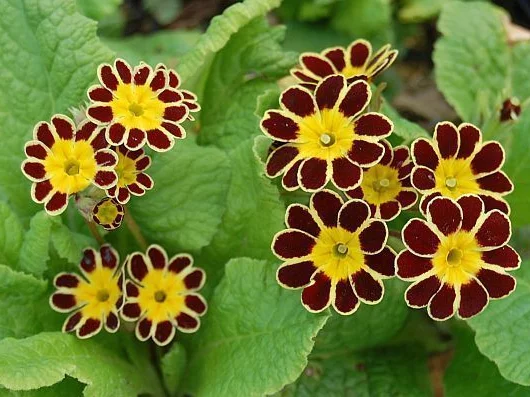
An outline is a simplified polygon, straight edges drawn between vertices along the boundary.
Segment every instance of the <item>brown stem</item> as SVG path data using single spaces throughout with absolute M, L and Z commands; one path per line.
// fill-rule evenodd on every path
M 389 234 L 390 236 L 398 239 L 401 240 L 401 236 L 402 237 L 400 232 L 396 230 L 389 230 Z
M 83 217 L 84 220 L 87 225 L 90 232 L 95 239 L 97 241 L 99 245 L 103 245 L 105 244 L 105 240 L 104 239 L 99 232 L 97 228 L 97 226 L 94 222 Z
M 142 234 L 139 226 L 134 219 L 129 209 L 125 206 L 125 215 L 124 219 L 127 226 L 133 236 L 142 250 L 146 251 L 148 246 L 147 242 Z

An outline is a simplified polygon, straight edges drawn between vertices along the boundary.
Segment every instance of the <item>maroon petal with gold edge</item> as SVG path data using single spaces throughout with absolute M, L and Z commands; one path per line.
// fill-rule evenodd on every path
M 302 296 L 302 302 L 306 309 L 311 312 L 316 313 L 323 311 L 331 304 L 331 280 L 327 276 L 322 273 L 316 273 L 313 278 L 313 284 L 303 289 Z
M 283 114 L 279 111 L 268 111 L 265 115 L 261 123 L 261 129 L 266 135 L 277 141 L 286 142 L 295 141 L 298 137 L 299 126 L 293 119 Z
M 313 276 L 317 270 L 312 261 L 305 261 L 303 262 L 297 262 L 293 263 L 289 262 L 283 264 L 277 271 L 277 281 L 283 288 L 296 289 L 304 287 L 310 284 Z
M 405 280 L 409 280 L 413 281 L 419 279 L 423 275 L 433 269 L 432 259 L 418 256 L 407 250 L 402 250 L 398 255 L 396 259 L 397 274 L 401 279 Z
M 320 226 L 318 225 L 310 211 L 308 207 L 298 204 L 291 204 L 288 208 L 286 212 L 285 222 L 288 228 L 301 230 L 317 238 L 321 230 Z
M 314 237 L 302 231 L 294 229 L 287 229 L 277 234 L 274 238 L 272 245 L 273 252 L 280 258 L 286 260 L 298 258 L 303 258 L 310 254 L 316 242 Z
M 479 246 L 488 249 L 500 247 L 507 243 L 511 236 L 511 226 L 508 217 L 503 213 L 497 210 L 495 210 L 486 214 L 484 219 L 479 224 L 475 234 L 475 238 Z
M 430 276 L 430 277 L 422 279 L 409 286 L 405 293 L 405 299 L 407 303 L 410 307 L 417 308 L 421 308 L 426 307 L 433 296 L 438 292 L 442 285 L 436 276 Z
M 420 256 L 429 257 L 435 254 L 440 243 L 440 240 L 438 236 L 431 228 L 427 222 L 419 219 L 411 219 L 405 226 L 402 231 L 403 240 L 407 248 L 417 255 Z
M 440 232 L 447 236 L 452 234 L 460 229 L 462 224 L 463 214 L 462 209 L 452 200 L 447 198 L 439 197 L 431 201 L 428 207 L 428 213 L 429 215 L 428 220 L 434 224 Z
M 453 287 L 446 284 L 443 284 L 439 291 L 433 296 L 429 302 L 428 307 L 428 312 L 431 317 L 432 318 L 438 321 L 442 321 L 447 319 L 453 316 L 456 310 L 455 304 L 457 295 L 455 290 Z
M 356 294 L 359 299 L 365 303 L 370 304 L 375 304 L 381 301 L 383 296 L 384 288 L 382 282 L 373 278 L 368 272 L 362 270 L 351 276 L 351 280 Z
M 310 200 L 310 208 L 315 211 L 322 224 L 328 227 L 333 227 L 338 225 L 338 214 L 343 204 L 343 200 L 337 193 L 327 190 L 326 190 L 313 194 Z
M 488 293 L 481 283 L 476 280 L 473 280 L 466 284 L 462 285 L 460 292 L 461 298 L 458 313 L 461 318 L 466 319 L 476 315 L 483 311 L 488 302 Z
M 335 297 L 332 302 L 333 306 L 338 313 L 344 315 L 348 315 L 354 313 L 358 309 L 359 305 L 359 300 L 349 280 L 341 280 L 336 284 L 335 289 Z

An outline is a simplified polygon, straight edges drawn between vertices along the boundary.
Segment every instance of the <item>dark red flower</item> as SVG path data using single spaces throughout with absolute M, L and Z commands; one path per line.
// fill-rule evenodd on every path
M 277 279 L 280 285 L 289 289 L 303 288 L 302 303 L 310 312 L 319 312 L 325 309 L 331 304 L 338 313 L 346 315 L 355 312 L 359 306 L 359 301 L 369 304 L 375 304 L 383 300 L 384 286 L 382 280 L 395 275 L 394 263 L 395 257 L 394 251 L 385 245 L 389 233 L 384 222 L 370 218 L 370 210 L 367 204 L 360 200 L 351 200 L 345 203 L 338 194 L 328 190 L 323 190 L 314 194 L 311 198 L 309 207 L 298 204 L 289 205 L 286 215 L 286 224 L 288 228 L 275 235 L 272 245 L 273 253 L 284 262 L 277 271 Z
M 514 97 L 506 99 L 503 103 L 500 114 L 500 121 L 503 122 L 509 121 L 513 121 L 518 119 L 521 112 L 521 107 L 520 103 L 518 99 Z
M 478 314 L 486 307 L 488 300 L 504 298 L 514 291 L 516 284 L 516 279 L 505 272 L 519 268 L 520 256 L 507 244 L 511 234 L 511 226 L 508 217 L 499 210 L 485 211 L 483 202 L 477 195 L 462 195 L 457 201 L 444 197 L 437 197 L 430 202 L 427 211 L 427 220 L 413 219 L 408 222 L 402 231 L 403 241 L 407 248 L 399 254 L 396 260 L 398 278 L 414 282 L 406 291 L 405 298 L 409 306 L 416 308 L 428 307 L 428 313 L 434 320 L 446 320 L 456 313 L 461 318 L 469 318 Z
M 92 211 L 92 220 L 96 223 L 100 225 L 107 230 L 114 230 L 120 226 L 124 217 L 124 207 L 119 203 L 113 199 L 107 197 L 98 202 L 94 207 Z

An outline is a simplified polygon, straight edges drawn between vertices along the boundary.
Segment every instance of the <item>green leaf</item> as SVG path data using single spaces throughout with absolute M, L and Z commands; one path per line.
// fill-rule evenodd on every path
M 197 250 L 207 245 L 216 233 L 226 207 L 225 201 L 230 181 L 230 165 L 224 152 L 216 148 L 197 146 L 190 137 L 183 141 L 179 141 L 172 151 L 156 158 L 148 172 L 155 182 L 154 189 L 150 191 L 140 200 L 132 200 L 130 204 L 131 212 L 150 242 L 162 244 L 172 254 L 177 249 L 188 251 Z
M 287 30 L 284 45 L 284 49 L 300 52 L 305 52 L 309 51 L 318 52 L 330 47 L 339 46 L 347 47 L 351 42 L 351 36 L 345 33 L 341 33 L 329 28 L 326 25 L 314 23 L 303 23 L 295 21 L 287 21 Z
M 530 395 L 530 388 L 511 383 L 505 380 L 500 374 L 498 369 L 493 362 L 482 356 L 475 345 L 473 338 L 473 333 L 469 330 L 463 328 L 457 332 L 457 343 L 454 357 L 450 365 L 445 374 L 444 380 L 446 397 L 477 396 L 506 396 L 521 397 Z
M 275 256 L 271 252 L 270 246 L 273 235 L 284 227 L 283 223 L 285 210 L 283 203 L 280 199 L 278 189 L 263 174 L 263 168 L 254 155 L 252 148 L 253 140 L 248 140 L 242 143 L 229 153 L 232 166 L 232 178 L 227 199 L 227 208 L 221 225 L 211 244 L 206 248 L 200 260 L 200 264 L 208 273 L 208 288 L 215 286 L 222 275 L 224 264 L 232 257 L 251 257 L 257 259 L 265 259 L 274 260 Z
M 315 315 L 308 312 L 301 306 L 299 293 L 282 289 L 277 283 L 275 277 L 276 266 L 271 266 L 263 261 L 241 258 L 231 260 L 226 266 L 226 276 L 217 288 L 213 297 L 210 301 L 209 313 L 204 317 L 201 331 L 194 336 L 189 354 L 190 361 L 184 381 L 187 391 L 197 395 L 234 396 L 257 396 L 274 393 L 297 378 L 307 364 L 307 357 L 313 346 L 313 339 L 328 317 L 327 313 Z
M 84 385 L 76 380 L 66 376 L 64 380 L 52 386 L 40 388 L 36 390 L 20 391 L 13 391 L 0 388 L 0 397 L 69 397 L 82 396 Z
M 178 60 L 183 54 L 192 49 L 194 45 L 200 37 L 199 33 L 195 31 L 162 31 L 146 35 L 140 35 L 130 36 L 126 38 L 102 38 L 103 43 L 116 52 L 118 56 L 123 58 L 133 65 L 135 65 L 142 61 L 146 62 L 153 66 L 160 62 L 165 64 L 169 67 L 174 68 L 178 66 Z
M 354 315 L 344 317 L 336 314 L 332 316 L 317 337 L 314 354 L 321 355 L 333 354 L 339 352 L 367 349 L 380 345 L 387 341 L 401 330 L 407 320 L 408 310 L 403 298 L 405 287 L 404 283 L 395 279 L 385 281 L 385 294 L 381 303 L 373 306 L 363 304 Z
M 96 243 L 93 238 L 83 234 L 71 231 L 68 227 L 60 223 L 53 225 L 51 236 L 51 241 L 59 257 L 66 260 L 71 264 L 78 265 L 81 259 L 83 249 L 89 246 L 94 246 Z
M 530 329 L 530 319 L 528 312 L 530 305 L 530 262 L 526 260 L 514 274 L 517 279 L 517 288 L 509 297 L 496 301 L 491 301 L 485 312 L 474 318 L 470 319 L 468 323 L 476 332 L 475 340 L 480 352 L 496 363 L 502 376 L 508 380 L 526 386 L 530 386 L 530 345 L 528 341 L 528 329 Z
M 157 380 L 151 376 L 147 376 L 148 372 L 135 367 L 124 360 L 112 354 L 92 340 L 81 341 L 70 335 L 58 333 L 42 333 L 28 338 L 19 340 L 8 338 L 0 341 L 0 355 L 3 359 L 0 365 L 0 385 L 6 388 L 16 390 L 29 390 L 53 385 L 60 381 L 67 375 L 75 378 L 87 385 L 83 392 L 85 397 L 126 397 L 135 396 L 142 393 L 149 393 L 155 396 L 162 396 L 163 392 Z
M 406 145 L 410 143 L 415 139 L 421 137 L 429 137 L 429 135 L 421 126 L 406 119 L 399 115 L 399 114 L 387 101 L 383 101 L 382 106 L 380 111 L 391 119 L 394 125 L 394 129 L 393 133 L 391 137 L 396 136 L 402 139 L 402 143 Z
M 155 18 L 160 24 L 165 25 L 171 23 L 175 19 L 182 8 L 182 4 L 181 0 L 145 0 L 144 6 Z
M 437 17 L 443 6 L 445 4 L 453 0 L 405 0 L 403 6 L 399 10 L 398 16 L 401 22 L 408 23 L 413 23 L 422 22 Z
M 438 24 L 438 30 L 444 35 L 436 43 L 434 52 L 435 74 L 437 85 L 447 100 L 455 109 L 460 117 L 465 121 L 477 124 L 479 117 L 496 108 L 502 99 L 502 93 L 507 85 L 509 76 L 510 53 L 504 28 L 502 22 L 502 12 L 493 5 L 480 2 L 471 3 L 451 2 L 443 8 Z
M 42 330 L 42 326 L 38 318 L 42 315 L 51 314 L 51 308 L 42 309 L 47 305 L 47 298 L 46 294 L 47 282 L 34 277 L 14 270 L 4 265 L 0 265 L 0 340 L 9 337 L 15 337 L 19 338 L 26 337 Z
M 227 43 L 232 35 L 238 31 L 256 17 L 262 16 L 280 4 L 282 0 L 247 0 L 243 2 L 235 4 L 224 11 L 222 15 L 217 16 L 213 18 L 205 34 L 203 34 L 195 47 L 182 58 L 178 70 L 184 81 L 201 74 L 203 68 L 215 53 L 222 49 Z
M 0 218 L 4 224 L 0 228 L 0 263 L 4 263 L 13 266 L 17 264 L 19 256 L 19 252 L 23 238 L 23 230 L 19 220 L 10 207 L 5 203 L 0 201 Z
M 43 211 L 40 211 L 31 219 L 29 231 L 25 234 L 20 253 L 20 259 L 18 265 L 18 269 L 32 274 L 41 278 L 47 267 L 46 264 L 50 257 L 49 254 L 50 241 L 52 228 L 58 221 Z
M 270 27 L 265 19 L 258 18 L 242 28 L 235 34 L 231 38 L 224 48 L 217 53 L 211 65 L 204 87 L 201 100 L 202 110 L 200 114 L 201 129 L 198 140 L 202 144 L 212 144 L 227 150 L 234 148 L 242 141 L 260 133 L 259 120 L 255 114 L 256 104 L 256 98 L 266 91 L 278 86 L 275 80 L 288 74 L 288 69 L 296 63 L 296 57 L 294 53 L 284 53 L 278 42 L 283 39 L 285 32 L 284 27 Z M 229 98 L 229 100 L 220 100 L 221 97 Z
M 281 395 L 285 397 L 303 397 L 318 396 L 337 397 L 342 396 L 373 397 L 377 396 L 428 397 L 432 395 L 427 364 L 426 354 L 412 345 L 396 348 L 390 348 L 366 351 L 352 356 L 338 356 L 320 361 L 311 361 L 306 369 L 297 382 L 285 388 Z
M 177 393 L 179 384 L 182 376 L 185 370 L 186 362 L 186 351 L 182 345 L 178 343 L 174 343 L 166 354 L 161 358 L 161 368 L 165 384 L 171 396 Z
M 24 157 L 23 147 L 25 142 L 32 138 L 32 130 L 37 121 L 49 119 L 53 113 L 66 112 L 68 108 L 79 105 L 86 100 L 86 88 L 95 80 L 97 65 L 112 58 L 112 54 L 108 49 L 101 45 L 96 37 L 96 22 L 89 20 L 76 12 L 75 0 L 2 0 L 0 4 L 0 47 L 3 55 L 0 62 L 0 136 L 2 143 L 0 150 L 0 196 L 6 196 L 15 212 L 26 216 L 34 213 L 38 207 L 32 203 L 30 196 L 30 183 L 18 170 Z
M 77 0 L 77 5 L 81 13 L 86 16 L 90 18 L 98 21 L 116 12 L 118 8 L 122 2 L 122 0 L 107 0 L 103 1 L 99 0 Z

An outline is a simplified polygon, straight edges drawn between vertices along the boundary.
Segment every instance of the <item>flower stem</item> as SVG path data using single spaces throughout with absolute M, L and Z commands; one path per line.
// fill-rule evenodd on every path
M 145 251 L 147 250 L 148 245 L 146 240 L 142 234 L 139 226 L 134 219 L 129 209 L 125 206 L 125 213 L 124 220 L 129 230 L 135 239 L 141 249 Z
M 396 238 L 400 240 L 401 240 L 401 233 L 399 231 L 390 229 L 389 232 L 389 236 Z
M 87 225 L 90 232 L 95 239 L 98 243 L 100 245 L 106 244 L 104 239 L 99 232 L 97 228 L 97 226 L 94 222 L 83 217 L 84 220 Z

